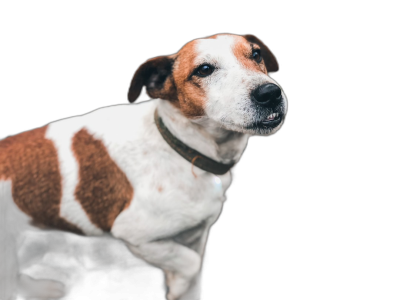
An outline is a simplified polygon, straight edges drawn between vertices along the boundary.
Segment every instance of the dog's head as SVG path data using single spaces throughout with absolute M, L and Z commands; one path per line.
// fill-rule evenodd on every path
M 203 119 L 210 119 L 220 126 L 226 129 L 245 133 L 266 135 L 276 132 L 282 125 L 287 109 L 287 102 L 286 97 L 282 90 L 273 79 L 269 77 L 268 73 L 278 71 L 278 64 L 275 57 L 265 44 L 255 36 L 249 35 L 218 34 L 213 36 L 194 40 L 188 43 L 176 54 L 152 58 L 141 65 L 134 75 L 128 94 L 129 101 L 134 102 L 140 94 L 142 87 L 145 86 L 149 97 L 169 100 L 175 106 L 187 117 L 194 120 Z

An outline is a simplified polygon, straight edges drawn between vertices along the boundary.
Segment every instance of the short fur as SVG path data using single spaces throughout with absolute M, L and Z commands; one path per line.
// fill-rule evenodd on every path
M 215 175 L 193 165 L 182 157 L 166 143 L 155 125 L 154 114 L 156 108 L 164 124 L 175 137 L 205 156 L 225 164 L 237 164 L 251 135 L 271 135 L 281 128 L 287 109 L 286 97 L 283 92 L 278 104 L 270 107 L 257 105 L 251 95 L 259 85 L 277 84 L 268 74 L 279 69 L 273 53 L 257 38 L 251 35 L 222 34 L 189 42 L 176 54 L 153 58 L 141 65 L 133 76 L 128 96 L 130 102 L 135 102 L 144 85 L 149 96 L 158 99 L 134 105 L 120 105 L 99 109 L 91 113 L 54 122 L 46 126 L 0 141 L 0 212 L 17 224 L 24 224 L 24 230 L 33 224 L 26 217 L 38 224 L 90 235 L 100 235 L 108 231 L 115 237 L 123 240 L 132 252 L 148 262 L 164 270 L 168 289 L 167 300 L 193 300 L 199 297 L 199 275 L 206 243 L 210 228 L 221 212 L 226 192 L 232 180 L 230 171 L 222 175 Z M 0 248 L 0 253 L 7 263 L 0 265 L 0 275 L 9 274 L 3 287 L 3 298 L 11 300 L 17 279 L 15 247 L 15 241 L 21 231 L 2 222 L 0 226 L 0 238 L 7 241 L 8 249 Z M 214 71 L 207 76 L 198 76 L 198 67 L 205 64 L 212 66 Z M 23 276 L 25 282 L 50 286 L 60 292 L 60 286 L 48 281 L 40 283 Z M 45 289 L 37 289 L 42 293 L 37 298 L 57 298 Z M 262 61 L 256 61 L 251 57 L 256 48 L 261 51 Z M 18 216 L 10 216 L 15 204 L 19 207 Z M 273 127 L 268 121 L 279 116 Z

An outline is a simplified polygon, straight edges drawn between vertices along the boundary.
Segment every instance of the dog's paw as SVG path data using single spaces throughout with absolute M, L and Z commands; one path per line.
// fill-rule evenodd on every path
M 167 295 L 166 293 L 167 300 L 200 300 L 200 274 L 199 274 L 190 280 L 186 279 L 182 277 L 177 277 L 173 272 L 165 272 L 166 277 L 167 289 Z
M 45 300 L 56 299 L 62 298 L 65 294 L 65 287 L 63 283 L 57 281 L 46 279 L 35 279 L 27 275 L 21 274 L 19 280 L 19 286 L 20 294 L 27 299 L 41 299 Z

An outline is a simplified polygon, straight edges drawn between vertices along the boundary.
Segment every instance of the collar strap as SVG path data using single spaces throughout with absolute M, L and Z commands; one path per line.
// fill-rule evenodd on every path
M 155 122 L 158 129 L 160 133 L 164 139 L 169 145 L 173 149 L 185 159 L 194 165 L 203 170 L 217 175 L 222 175 L 228 172 L 234 165 L 234 163 L 228 164 L 224 164 L 216 161 L 204 155 L 192 148 L 188 146 L 181 141 L 172 134 L 165 125 L 159 116 L 156 108 L 154 115 Z

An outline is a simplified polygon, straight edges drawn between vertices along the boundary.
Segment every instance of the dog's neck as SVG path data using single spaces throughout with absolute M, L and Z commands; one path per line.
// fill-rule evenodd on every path
M 187 145 L 204 155 L 215 160 L 226 164 L 235 163 L 239 160 L 246 147 L 249 135 L 224 129 L 216 122 L 206 117 L 202 117 L 194 120 L 191 120 L 186 117 L 175 107 L 168 101 L 159 99 L 157 107 L 159 115 L 162 119 L 165 125 L 174 136 Z

